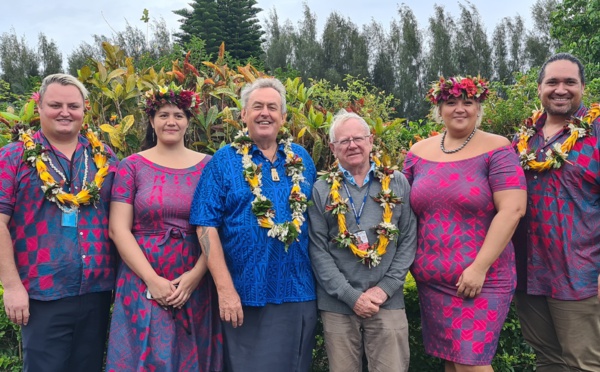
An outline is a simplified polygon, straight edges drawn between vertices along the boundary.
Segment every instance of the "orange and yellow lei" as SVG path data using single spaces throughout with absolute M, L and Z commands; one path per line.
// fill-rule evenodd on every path
M 399 230 L 395 225 L 391 223 L 393 213 L 392 210 L 396 204 L 402 203 L 402 198 L 398 197 L 390 188 L 390 183 L 393 176 L 394 170 L 383 165 L 377 153 L 373 153 L 372 159 L 375 164 L 375 177 L 379 179 L 381 183 L 381 190 L 373 199 L 382 206 L 383 210 L 382 215 L 382 221 L 375 228 L 378 237 L 377 241 L 366 250 L 361 250 L 357 245 L 356 237 L 347 230 L 345 213 L 349 211 L 348 201 L 341 198 L 340 191 L 340 187 L 343 180 L 342 172 L 338 170 L 326 173 L 321 178 L 331 185 L 329 194 L 331 203 L 324 208 L 337 217 L 339 232 L 338 236 L 334 239 L 340 247 L 348 247 L 354 255 L 361 259 L 361 263 L 374 267 L 378 265 L 381 261 L 382 256 L 386 253 L 389 242 L 394 240 L 399 234 Z
M 560 168 L 567 160 L 569 153 L 579 138 L 589 136 L 591 132 L 591 125 L 600 115 L 600 104 L 594 103 L 583 118 L 578 118 L 574 117 L 564 126 L 569 128 L 570 135 L 562 144 L 556 143 L 546 151 L 546 159 L 543 161 L 536 161 L 536 150 L 528 150 L 528 140 L 535 134 L 534 125 L 544 112 L 538 110 L 534 111 L 532 117 L 528 118 L 520 129 L 518 133 L 519 140 L 517 146 L 522 167 L 526 170 L 531 170 L 539 172 Z
M 46 164 L 49 160 L 46 154 L 47 150 L 42 144 L 35 143 L 33 139 L 31 130 L 21 130 L 19 133 L 19 138 L 23 145 L 25 151 L 23 157 L 26 162 L 36 169 L 42 183 L 41 187 L 44 192 L 46 199 L 57 204 L 60 209 L 64 211 L 76 209 L 81 205 L 94 204 L 100 200 L 100 192 L 109 168 L 108 159 L 109 155 L 105 150 L 104 145 L 90 128 L 84 128 L 84 135 L 89 141 L 92 147 L 93 160 L 98 170 L 92 182 L 85 182 L 87 174 L 84 177 L 84 183 L 81 190 L 77 194 L 67 193 L 62 188 L 62 183 L 57 182 L 49 172 Z M 87 152 L 86 155 L 86 172 L 88 168 L 87 165 Z

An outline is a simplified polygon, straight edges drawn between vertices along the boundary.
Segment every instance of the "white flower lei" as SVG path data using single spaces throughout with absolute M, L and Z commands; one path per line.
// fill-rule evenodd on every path
M 300 185 L 305 179 L 303 173 L 305 169 L 301 158 L 293 152 L 291 147 L 292 137 L 282 139 L 278 142 L 284 146 L 286 175 L 290 176 L 293 184 L 290 193 L 289 200 L 292 220 L 277 224 L 273 221 L 275 214 L 273 202 L 262 194 L 262 177 L 261 166 L 253 163 L 250 149 L 253 143 L 246 131 L 238 131 L 231 146 L 237 149 L 237 153 L 242 155 L 242 165 L 244 169 L 244 177 L 248 183 L 252 193 L 255 197 L 252 203 L 252 212 L 256 215 L 259 226 L 269 229 L 267 235 L 283 242 L 287 251 L 289 245 L 296 241 L 301 232 L 301 227 L 305 220 L 304 213 L 309 203 L 306 196 L 302 191 Z

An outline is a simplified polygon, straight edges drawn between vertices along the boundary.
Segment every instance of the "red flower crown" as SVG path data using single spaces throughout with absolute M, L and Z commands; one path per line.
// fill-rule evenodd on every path
M 486 80 L 479 77 L 474 77 L 468 76 L 464 77 L 460 76 L 457 76 L 446 79 L 440 76 L 440 80 L 432 84 L 430 89 L 426 96 L 426 98 L 434 104 L 437 104 L 442 101 L 446 101 L 450 98 L 453 97 L 465 99 L 473 99 L 478 102 L 483 102 L 487 97 L 489 93 L 488 84 Z
M 199 114 L 201 101 L 199 95 L 195 92 L 190 90 L 186 90 L 172 83 L 168 86 L 159 86 L 157 90 L 158 91 L 150 90 L 145 93 L 146 100 L 144 108 L 145 112 L 149 115 L 153 115 L 157 111 L 166 104 L 172 104 L 183 110 L 188 112 L 193 115 Z

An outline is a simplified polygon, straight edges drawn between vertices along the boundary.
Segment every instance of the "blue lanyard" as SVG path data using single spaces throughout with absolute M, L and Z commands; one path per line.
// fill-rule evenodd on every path
M 345 179 L 343 182 L 343 185 L 345 189 L 349 199 L 356 221 L 357 224 L 360 230 L 360 218 L 362 214 L 368 195 L 369 197 L 369 192 L 371 183 L 371 179 L 369 179 L 367 190 L 367 191 L 363 199 L 362 204 L 358 212 L 359 213 L 357 213 L 353 199 L 347 187 Z

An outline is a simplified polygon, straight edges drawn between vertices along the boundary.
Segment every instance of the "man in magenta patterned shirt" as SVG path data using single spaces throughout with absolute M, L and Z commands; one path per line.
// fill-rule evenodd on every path
M 537 357 L 537 372 L 571 371 L 600 371 L 600 307 L 598 282 L 600 267 L 600 135 L 600 109 L 595 106 L 588 110 L 581 104 L 585 85 L 584 68 L 579 60 L 570 54 L 561 53 L 551 57 L 542 67 L 538 80 L 538 91 L 545 113 L 533 117 L 529 126 L 520 130 L 517 146 L 526 175 L 528 187 L 528 211 L 514 238 L 518 264 L 519 288 L 515 297 L 524 337 L 535 349 Z
M 101 371 L 115 274 L 116 253 L 108 238 L 107 221 L 111 187 L 116 159 L 109 148 L 104 146 L 92 132 L 84 131 L 85 136 L 79 134 L 83 124 L 86 89 L 77 79 L 69 75 L 55 74 L 45 78 L 41 86 L 38 105 L 41 129 L 34 134 L 21 130 L 19 140 L 0 149 L 0 278 L 4 289 L 5 311 L 12 322 L 21 326 L 23 341 L 24 371 Z

